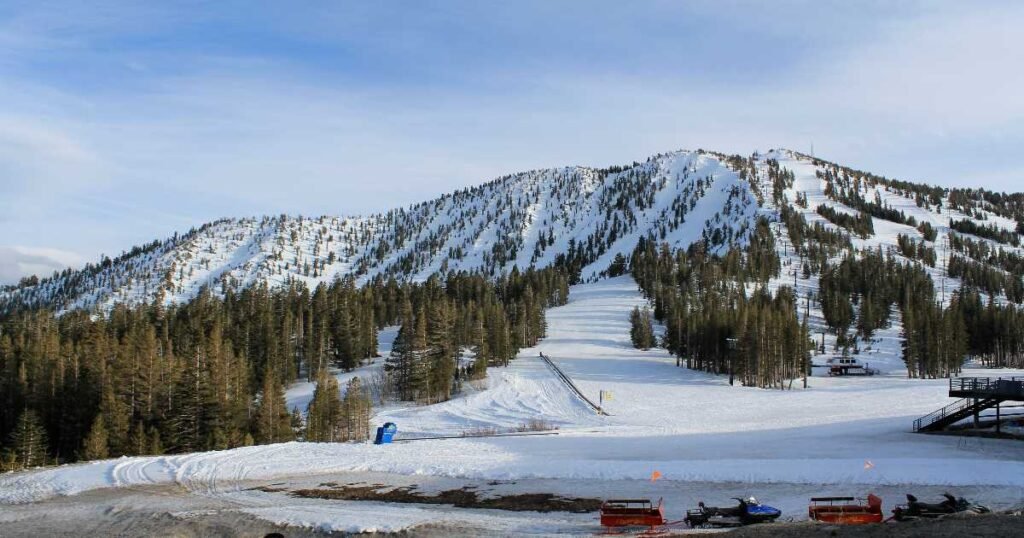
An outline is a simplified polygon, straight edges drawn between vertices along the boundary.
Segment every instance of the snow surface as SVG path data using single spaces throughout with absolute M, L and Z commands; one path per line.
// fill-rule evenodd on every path
M 204 286 L 219 294 L 224 286 L 242 288 L 262 282 L 273 288 L 301 282 L 311 289 L 349 275 L 363 283 L 380 274 L 418 281 L 448 270 L 480 270 L 492 276 L 518 268 L 549 266 L 573 244 L 611 244 L 593 263 L 583 269 L 583 277 L 590 281 L 606 269 L 617 253 L 630 253 L 639 237 L 652 234 L 673 245 L 685 247 L 716 229 L 734 243 L 743 244 L 758 206 L 748 184 L 714 154 L 680 150 L 655 156 L 617 173 L 583 167 L 552 168 L 515 174 L 406 208 L 363 217 L 320 216 L 311 218 L 287 216 L 219 220 L 85 271 L 20 289 L 0 290 L 0 305 L 7 299 L 65 309 L 82 308 L 104 311 L 116 303 L 179 303 L 192 299 Z M 675 205 L 685 206 L 685 223 L 675 221 Z M 623 225 L 619 235 L 612 238 L 609 231 L 614 220 Z M 731 214 L 721 215 L 727 206 Z
M 508 369 L 492 368 L 485 390 L 472 390 L 450 402 L 429 406 L 384 408 L 374 422 L 396 421 L 403 436 L 458 433 L 483 426 L 511 427 L 539 417 L 559 427 L 558 435 L 535 437 L 471 438 L 401 442 L 390 445 L 289 443 L 183 455 L 123 458 L 9 474 L 0 477 L 0 504 L 24 503 L 101 488 L 175 485 L 196 496 L 227 495 L 247 512 L 275 522 L 336 530 L 394 530 L 449 519 L 446 507 L 389 505 L 385 519 L 376 503 L 295 501 L 282 506 L 242 483 L 307 476 L 315 482 L 329 475 L 382 473 L 427 479 L 518 480 L 535 483 L 546 480 L 592 488 L 596 484 L 642 484 L 655 469 L 665 476 L 664 486 L 673 488 L 696 482 L 744 491 L 752 484 L 790 488 L 790 505 L 818 490 L 859 492 L 869 488 L 952 486 L 964 488 L 997 488 L 1007 504 L 1024 504 L 1024 497 L 1007 499 L 1024 488 L 1024 445 L 1016 441 L 910 434 L 911 420 L 948 403 L 945 380 L 910 380 L 893 375 L 864 378 L 811 378 L 809 389 L 768 390 L 728 385 L 726 379 L 676 367 L 674 358 L 660 350 L 639 351 L 628 342 L 628 310 L 644 302 L 629 276 L 572 287 L 569 305 L 549 310 L 549 336 L 535 348 L 524 350 Z M 551 357 L 594 400 L 601 389 L 613 393 L 604 406 L 612 416 L 598 417 L 568 391 L 537 357 L 540 351 Z M 497 529 L 508 523 L 526 524 L 530 515 L 471 510 L 471 517 Z M 581 517 L 555 514 L 565 524 L 579 524 Z M 985 375 L 1020 373 L 985 370 Z M 300 385 L 288 393 L 298 399 Z

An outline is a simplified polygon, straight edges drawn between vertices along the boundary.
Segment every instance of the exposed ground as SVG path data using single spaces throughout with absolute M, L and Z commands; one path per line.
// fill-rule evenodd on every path
M 602 500 L 594 498 L 581 498 L 556 496 L 550 493 L 525 493 L 483 497 L 475 491 L 476 486 L 467 486 L 457 489 L 444 490 L 434 494 L 417 493 L 415 486 L 388 488 L 382 484 L 370 485 L 325 483 L 316 488 L 295 490 L 290 493 L 297 497 L 337 500 L 371 501 L 413 504 L 438 504 L 449 505 L 459 508 L 480 508 L 515 511 L 589 513 L 599 511 Z
M 1024 536 L 1024 517 L 1017 514 L 994 514 L 971 516 L 949 516 L 940 519 L 878 525 L 850 526 L 825 525 L 808 522 L 754 526 L 741 529 L 729 533 L 729 538 L 763 538 L 781 536 L 796 538 L 954 538 L 976 537 L 981 538 L 998 538 Z

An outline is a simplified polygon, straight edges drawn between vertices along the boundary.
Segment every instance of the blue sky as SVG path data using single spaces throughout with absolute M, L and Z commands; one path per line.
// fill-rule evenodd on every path
M 519 170 L 572 164 L 601 165 L 628 162 L 667 150 L 699 147 L 746 154 L 775 147 L 810 150 L 825 158 L 902 179 L 1022 191 L 1024 137 L 1024 37 L 1024 4 L 1008 2 L 568 2 L 14 2 L 0 1 L 0 282 L 98 259 L 219 217 L 267 214 L 363 214 L 403 205 Z

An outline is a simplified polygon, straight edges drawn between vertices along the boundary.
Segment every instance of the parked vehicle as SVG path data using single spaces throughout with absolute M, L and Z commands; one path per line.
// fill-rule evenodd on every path
M 688 510 L 684 522 L 692 528 L 701 527 L 734 527 L 752 524 L 770 522 L 775 520 L 781 516 L 781 511 L 776 508 L 762 504 L 752 497 L 746 499 L 736 498 L 738 505 L 734 507 L 710 507 L 700 502 L 697 509 Z
M 650 500 L 642 499 L 619 499 L 615 500 L 607 500 L 602 503 L 600 510 L 600 522 L 603 527 L 657 527 L 665 524 L 663 502 L 660 498 L 656 507 Z
M 938 503 L 925 503 L 920 501 L 913 495 L 907 494 L 908 504 L 896 506 L 893 511 L 893 517 L 898 521 L 904 521 L 922 518 L 936 518 L 955 513 L 968 512 L 978 514 L 991 512 L 989 508 L 981 505 L 971 503 L 962 497 L 957 498 L 948 493 L 943 493 L 944 500 Z
M 865 499 L 850 497 L 816 497 L 810 499 L 811 503 L 808 508 L 808 516 L 811 520 L 835 524 L 853 525 L 883 522 L 882 499 L 874 494 L 869 494 Z

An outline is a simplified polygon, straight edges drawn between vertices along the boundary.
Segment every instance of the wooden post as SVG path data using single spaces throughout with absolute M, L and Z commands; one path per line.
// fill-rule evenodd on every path
M 996 433 L 999 434 L 1001 433 L 1000 409 L 1000 402 L 997 401 L 996 408 Z
M 727 345 L 729 376 L 729 384 L 731 387 L 734 383 L 734 357 L 738 342 L 738 339 L 734 338 L 726 338 Z

